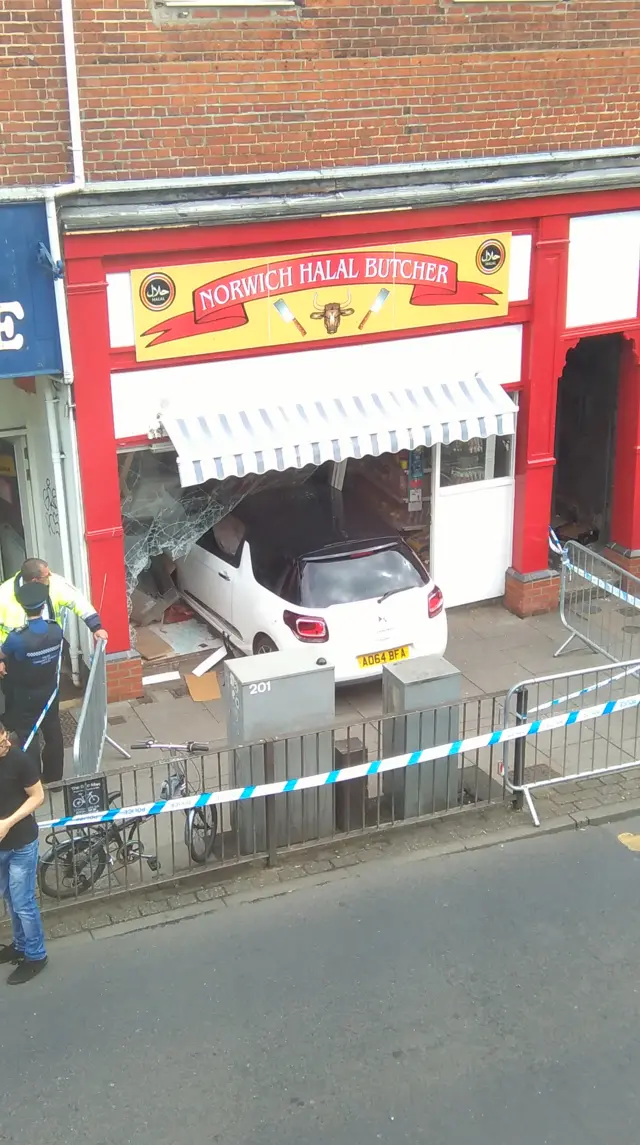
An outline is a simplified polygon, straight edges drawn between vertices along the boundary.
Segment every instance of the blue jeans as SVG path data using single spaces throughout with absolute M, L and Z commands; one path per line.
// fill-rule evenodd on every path
M 46 955 L 44 934 L 36 897 L 36 882 L 39 844 L 37 839 L 30 844 L 13 850 L 0 850 L 0 894 L 4 897 L 12 922 L 14 946 L 18 952 L 23 953 L 26 959 L 35 961 L 44 959 Z

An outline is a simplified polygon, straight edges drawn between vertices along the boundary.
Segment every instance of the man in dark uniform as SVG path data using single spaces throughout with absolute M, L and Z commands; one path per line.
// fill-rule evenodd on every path
M 64 747 L 59 715 L 59 680 L 63 641 L 63 630 L 56 621 L 43 618 L 43 610 L 48 598 L 48 587 L 34 581 L 22 583 L 16 590 L 16 597 L 28 619 L 26 625 L 10 632 L 0 649 L 0 659 L 6 662 L 8 677 L 11 685 L 4 720 L 5 726 L 15 733 L 21 747 L 39 759 L 38 729 L 42 731 L 45 743 L 42 755 L 42 779 L 45 784 L 58 783 L 62 779 L 64 759 Z

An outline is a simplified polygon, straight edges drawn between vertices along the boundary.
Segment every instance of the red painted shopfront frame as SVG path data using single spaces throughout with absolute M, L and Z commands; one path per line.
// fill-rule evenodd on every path
M 547 538 L 553 479 L 557 384 L 569 347 L 590 334 L 611 332 L 611 325 L 566 332 L 565 323 L 569 220 L 572 215 L 638 209 L 638 192 L 621 191 L 422 210 L 328 217 L 294 221 L 67 235 L 64 243 L 70 327 L 74 367 L 77 433 L 91 590 L 110 632 L 110 652 L 128 651 L 130 645 L 117 456 L 110 384 L 111 371 L 161 368 L 164 362 L 137 363 L 133 350 L 110 348 L 106 274 L 148 266 L 303 252 L 316 245 L 339 249 L 355 242 L 384 244 L 423 236 L 436 239 L 500 230 L 532 235 L 529 302 L 512 304 L 506 317 L 401 332 L 402 338 L 513 324 L 523 325 L 523 351 L 517 436 L 513 566 L 520 575 L 547 569 Z M 640 548 L 640 322 L 615 324 L 614 330 L 625 333 L 633 350 L 621 380 L 613 517 L 617 543 L 631 550 Z M 235 357 L 318 349 L 317 344 L 302 348 L 249 351 Z M 205 355 L 167 361 L 167 366 L 212 360 Z M 388 335 L 362 335 L 360 342 L 388 340 Z M 353 338 L 335 339 L 331 345 L 353 344 Z

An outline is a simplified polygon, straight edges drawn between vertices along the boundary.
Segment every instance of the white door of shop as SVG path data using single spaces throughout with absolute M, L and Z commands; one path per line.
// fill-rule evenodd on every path
M 502 596 L 505 588 L 505 573 L 511 564 L 513 530 L 514 478 L 504 479 L 457 485 L 437 490 L 434 498 L 435 520 L 432 524 L 433 575 L 444 595 L 445 606 L 449 608 Z

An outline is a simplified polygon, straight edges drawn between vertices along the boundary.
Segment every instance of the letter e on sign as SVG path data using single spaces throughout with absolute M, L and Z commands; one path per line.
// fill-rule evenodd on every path
M 24 309 L 19 301 L 0 303 L 0 351 L 15 350 L 21 350 L 24 345 L 24 336 L 16 330 L 16 323 L 24 319 Z

